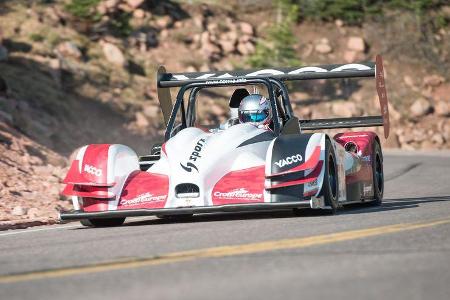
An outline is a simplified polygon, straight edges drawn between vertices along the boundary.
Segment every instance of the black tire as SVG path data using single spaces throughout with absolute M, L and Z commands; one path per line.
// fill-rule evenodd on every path
M 322 186 L 322 191 L 321 193 L 324 198 L 325 206 L 332 208 L 326 210 L 330 214 L 335 214 L 338 208 L 338 198 L 339 194 L 338 177 L 338 171 L 336 163 L 336 158 L 335 153 L 330 140 L 326 139 L 325 148 L 325 169 L 324 178 Z
M 383 161 L 383 157 L 381 147 L 378 141 L 375 141 L 373 145 L 372 168 L 373 178 L 374 196 L 374 200 L 369 203 L 375 206 L 381 206 L 382 202 L 384 190 L 384 180 Z
M 113 227 L 120 226 L 124 223 L 125 219 L 126 218 L 102 218 L 100 219 L 85 219 L 80 221 L 80 222 L 83 226 L 92 227 Z

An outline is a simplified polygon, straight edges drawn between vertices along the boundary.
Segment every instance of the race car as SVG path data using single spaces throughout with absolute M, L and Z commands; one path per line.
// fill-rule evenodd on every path
M 294 68 L 266 69 L 243 71 L 184 73 L 168 73 L 162 65 L 159 69 L 157 76 L 158 97 L 166 126 L 164 141 L 153 146 L 150 154 L 139 157 L 133 150 L 126 146 L 117 144 L 93 144 L 82 147 L 77 153 L 64 180 L 66 185 L 63 194 L 72 198 L 74 210 L 59 214 L 62 221 L 80 220 L 83 225 L 94 226 L 117 226 L 122 224 L 126 217 L 155 215 L 162 218 L 181 217 L 204 213 L 291 209 L 295 212 L 305 208 L 316 209 L 326 214 L 332 214 L 345 204 L 360 202 L 370 202 L 374 205 L 381 205 L 384 190 L 383 157 L 379 138 L 376 133 L 369 131 L 350 131 L 331 135 L 319 131 L 325 129 L 383 126 L 385 139 L 389 134 L 389 119 L 388 104 L 381 56 L 377 56 L 374 63 L 357 63 Z M 381 110 L 380 115 L 359 117 L 306 120 L 294 116 L 286 81 L 355 77 L 374 77 Z M 223 126 L 212 128 L 199 124 L 196 110 L 202 104 L 198 96 L 199 92 L 209 88 L 238 87 L 229 103 L 231 109 L 237 108 L 245 93 L 241 93 L 244 86 L 260 86 L 265 88 L 272 116 L 270 128 L 262 128 L 231 119 Z M 179 88 L 176 98 L 172 102 L 170 88 Z

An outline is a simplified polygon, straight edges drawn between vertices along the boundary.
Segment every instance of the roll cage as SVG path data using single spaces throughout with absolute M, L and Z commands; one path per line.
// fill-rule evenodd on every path
M 273 78 L 246 78 L 242 77 L 231 80 L 206 80 L 203 82 L 193 82 L 183 85 L 178 92 L 170 117 L 168 121 L 165 136 L 166 141 L 170 138 L 175 128 L 176 115 L 181 112 L 181 123 L 176 126 L 180 126 L 180 130 L 185 128 L 194 126 L 195 112 L 195 103 L 197 99 L 198 92 L 206 88 L 216 87 L 258 85 L 264 85 L 267 89 L 272 113 L 274 134 L 278 137 L 284 124 L 294 116 L 286 87 L 280 80 Z M 188 105 L 186 110 L 184 100 L 186 92 L 189 92 Z

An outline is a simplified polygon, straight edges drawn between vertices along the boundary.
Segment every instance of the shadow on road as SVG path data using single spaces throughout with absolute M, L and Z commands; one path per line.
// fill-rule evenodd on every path
M 192 216 L 186 216 L 163 219 L 153 219 L 134 221 L 130 221 L 122 226 L 137 226 L 157 224 L 195 223 L 200 222 L 230 221 L 254 219 L 273 219 L 284 218 L 307 217 L 317 217 L 324 216 L 323 212 L 318 210 L 304 209 L 295 214 L 291 210 L 256 212 L 230 213 L 221 213 L 207 214 Z M 380 212 L 419 207 L 421 204 L 426 203 L 446 201 L 450 201 L 450 196 L 436 196 L 434 197 L 400 198 L 401 199 L 385 199 L 381 206 L 373 206 L 369 203 L 354 204 L 348 205 L 338 211 L 338 215 L 355 214 Z

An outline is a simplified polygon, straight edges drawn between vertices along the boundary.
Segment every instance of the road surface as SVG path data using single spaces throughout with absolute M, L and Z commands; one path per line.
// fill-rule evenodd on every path
M 341 210 L 336 216 L 316 216 L 309 214 L 298 218 L 287 212 L 198 216 L 190 221 L 173 223 L 149 217 L 129 220 L 123 227 L 90 229 L 81 227 L 76 223 L 12 231 L 0 232 L 0 299 L 231 299 L 375 299 L 450 299 L 450 155 L 421 154 L 405 155 L 398 153 L 385 156 L 385 200 L 382 207 L 354 206 Z

